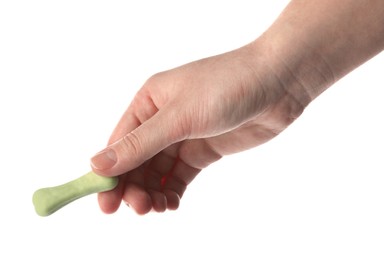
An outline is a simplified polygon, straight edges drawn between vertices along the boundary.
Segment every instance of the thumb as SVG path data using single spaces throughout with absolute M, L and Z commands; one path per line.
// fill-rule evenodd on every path
M 176 111 L 172 113 L 174 110 L 166 112 L 165 109 L 159 111 L 152 117 L 135 129 L 114 143 L 104 149 L 91 158 L 91 165 L 94 172 L 106 176 L 117 176 L 136 168 L 161 151 L 172 144 L 183 139 L 185 135 L 182 131 L 181 125 L 175 119 L 179 116 L 175 115 Z

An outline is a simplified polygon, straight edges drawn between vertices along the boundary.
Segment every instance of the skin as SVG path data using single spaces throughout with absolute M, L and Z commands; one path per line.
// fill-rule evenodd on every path
M 307 1 L 293 0 L 270 27 L 253 42 L 230 52 L 192 62 L 150 77 L 138 92 L 118 123 L 110 138 L 108 146 L 91 159 L 92 171 L 105 176 L 119 176 L 119 184 L 114 190 L 98 194 L 99 204 L 104 213 L 114 213 L 123 201 L 141 215 L 153 211 L 161 212 L 178 208 L 180 200 L 188 185 L 202 169 L 226 155 L 243 151 L 265 143 L 280 133 L 299 117 L 307 106 L 332 84 L 381 51 L 384 47 L 384 0 L 357 1 L 353 0 L 339 0 Z

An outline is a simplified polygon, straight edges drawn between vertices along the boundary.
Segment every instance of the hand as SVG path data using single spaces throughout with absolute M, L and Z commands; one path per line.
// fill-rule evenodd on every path
M 112 213 L 117 210 L 122 200 L 140 214 L 144 214 L 152 210 L 159 212 L 169 209 L 176 209 L 187 186 L 201 170 L 225 155 L 242 151 L 259 145 L 273 138 L 283 130 L 303 112 L 304 105 L 290 95 L 280 83 L 281 81 L 264 65 L 265 58 L 253 43 L 235 51 L 204 59 L 152 76 L 138 92 L 119 122 L 110 138 L 108 147 L 91 159 L 94 172 L 108 176 L 121 175 L 118 187 L 112 191 L 99 193 L 99 203 L 102 210 L 107 213 Z
M 108 147 L 92 158 L 92 169 L 99 174 L 109 176 L 120 175 L 120 182 L 115 190 L 99 194 L 99 203 L 102 210 L 107 213 L 115 212 L 123 200 L 140 214 L 144 214 L 152 210 L 160 212 L 169 209 L 176 209 L 187 186 L 201 170 L 225 155 L 245 150 L 259 145 L 271 139 L 282 131 L 299 116 L 308 104 L 336 81 L 382 50 L 384 45 L 384 30 L 383 1 L 297 1 L 291 2 L 269 29 L 253 43 L 231 52 L 198 61 L 152 76 L 139 91 L 116 127 L 110 139 Z

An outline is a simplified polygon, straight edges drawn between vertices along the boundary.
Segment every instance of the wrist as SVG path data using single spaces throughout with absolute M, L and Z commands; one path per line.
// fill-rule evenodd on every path
M 252 54 L 252 66 L 258 75 L 259 81 L 262 81 L 267 88 L 274 88 L 274 91 L 267 90 L 268 93 L 281 93 L 269 99 L 275 99 L 283 95 L 288 94 L 294 101 L 298 103 L 304 108 L 313 100 L 336 81 L 332 70 L 318 52 L 311 50 L 307 47 L 305 52 L 301 50 L 304 48 L 295 43 L 290 44 L 290 40 L 279 34 L 275 35 L 269 35 L 266 33 L 247 46 Z
M 336 81 L 334 72 L 320 52 L 316 49 L 299 40 L 291 35 L 284 33 L 273 33 L 267 32 L 251 44 L 255 48 L 263 49 L 266 62 L 270 70 L 271 75 L 277 79 L 280 87 L 304 107 L 305 107 L 318 96 Z

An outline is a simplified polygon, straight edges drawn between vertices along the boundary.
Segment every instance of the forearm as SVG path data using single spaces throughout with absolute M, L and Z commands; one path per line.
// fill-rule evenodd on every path
M 364 1 L 356 0 L 325 0 L 319 1 L 293 0 L 269 29 L 255 42 L 255 46 L 261 44 L 266 51 L 271 68 L 284 87 L 306 105 L 336 81 L 381 51 L 384 47 L 384 0 L 368 0 Z

